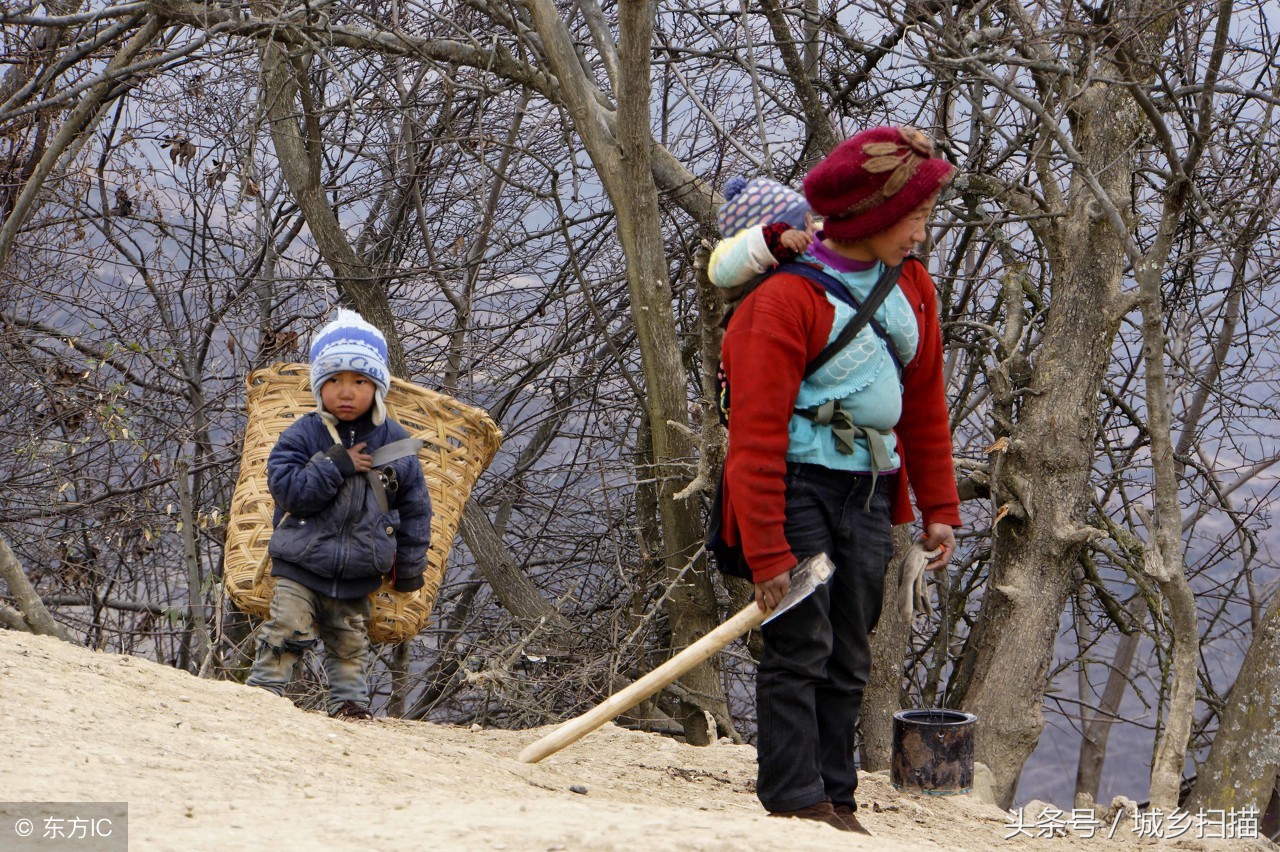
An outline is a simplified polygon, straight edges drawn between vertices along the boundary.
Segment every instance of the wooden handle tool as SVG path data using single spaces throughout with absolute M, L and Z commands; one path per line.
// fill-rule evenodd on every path
M 664 663 L 587 712 L 566 722 L 522 751 L 518 759 L 525 763 L 535 763 L 571 744 L 670 684 L 691 669 L 717 653 L 739 636 L 788 610 L 829 579 L 835 567 L 824 552 L 808 559 L 792 570 L 790 589 L 776 608 L 768 613 L 762 611 L 753 600 L 732 617 Z

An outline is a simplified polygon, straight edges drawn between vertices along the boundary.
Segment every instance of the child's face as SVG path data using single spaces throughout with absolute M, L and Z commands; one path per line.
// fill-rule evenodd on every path
M 862 241 L 863 248 L 871 254 L 873 258 L 889 266 L 895 266 L 903 262 L 927 236 L 927 224 L 938 198 L 936 194 L 927 199 L 918 207 L 891 227 Z
M 805 226 L 805 232 L 811 237 L 815 237 L 822 226 L 822 220 L 815 217 L 812 212 L 806 213 Z
M 325 410 L 341 421 L 353 421 L 365 414 L 372 408 L 377 387 L 370 378 L 361 373 L 350 371 L 345 371 L 336 374 L 325 381 L 321 389 L 321 400 Z

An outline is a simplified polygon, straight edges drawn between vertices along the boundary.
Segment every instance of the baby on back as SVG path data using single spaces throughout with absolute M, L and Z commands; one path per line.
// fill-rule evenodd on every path
M 708 277 L 716 287 L 726 291 L 728 298 L 735 298 L 740 287 L 778 264 L 794 259 L 808 248 L 817 229 L 813 215 L 804 196 L 772 178 L 758 177 L 750 180 L 734 176 L 723 187 L 726 201 L 719 214 L 719 225 L 724 238 L 714 249 L 708 265 Z

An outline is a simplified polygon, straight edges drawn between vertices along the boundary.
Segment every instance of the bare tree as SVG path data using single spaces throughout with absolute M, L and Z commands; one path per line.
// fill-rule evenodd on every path
M 505 430 L 504 450 L 473 495 L 432 625 L 408 647 L 383 650 L 374 683 L 387 705 L 413 717 L 524 726 L 575 713 L 695 638 L 744 593 L 709 576 L 697 545 L 723 435 L 712 414 L 720 301 L 697 275 L 702 241 L 715 239 L 716 187 L 731 175 L 765 173 L 793 182 L 836 140 L 870 123 L 921 124 L 959 166 L 926 254 L 939 287 L 966 530 L 934 620 L 883 625 L 863 729 L 867 762 L 884 759 L 890 713 L 904 702 L 965 707 L 979 714 L 979 750 L 1008 802 L 1050 715 L 1086 731 L 1078 789 L 1096 794 L 1106 771 L 1106 730 L 1154 734 L 1150 797 L 1165 808 L 1176 800 L 1183 750 L 1215 743 L 1214 763 L 1253 743 L 1251 725 L 1231 711 L 1274 687 L 1265 659 L 1273 582 L 1265 510 L 1275 450 L 1275 167 L 1276 43 L 1265 3 L 1115 4 L 822 3 L 741 5 L 555 2 L 216 7 L 162 0 L 153 3 L 0 12 L 7 56 L 0 111 L 7 168 L 0 180 L 0 373 L 12 402 L 0 419 L 16 450 L 0 460 L 2 532 L 23 575 L 6 574 L 0 621 L 17 627 L 22 580 L 75 640 L 233 677 L 252 625 L 229 617 L 216 581 L 242 426 L 243 378 L 256 365 L 304 356 L 306 339 L 336 300 L 357 305 L 397 341 L 396 372 L 488 408 Z M 739 648 L 638 711 L 632 723 L 691 737 L 753 735 L 749 653 Z M 1205 767 L 1198 796 L 1213 802 L 1236 776 Z M 1238 684 L 1228 665 L 1257 642 Z
M 1280 776 L 1280 759 L 1274 746 L 1276 734 L 1269 695 L 1273 694 L 1278 675 L 1276 667 L 1280 657 L 1276 627 L 1280 616 L 1280 601 L 1274 599 L 1256 632 L 1238 676 L 1220 714 L 1221 721 L 1208 758 L 1201 768 L 1188 804 L 1188 808 L 1244 812 L 1250 808 L 1264 814 Z

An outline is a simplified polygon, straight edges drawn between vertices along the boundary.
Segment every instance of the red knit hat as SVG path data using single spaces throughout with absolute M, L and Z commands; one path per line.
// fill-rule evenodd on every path
M 914 127 L 881 126 L 864 131 L 840 144 L 805 177 L 803 186 L 806 198 L 814 212 L 824 217 L 823 235 L 844 242 L 855 242 L 888 229 L 945 186 L 954 172 L 954 166 L 935 154 L 932 140 Z

